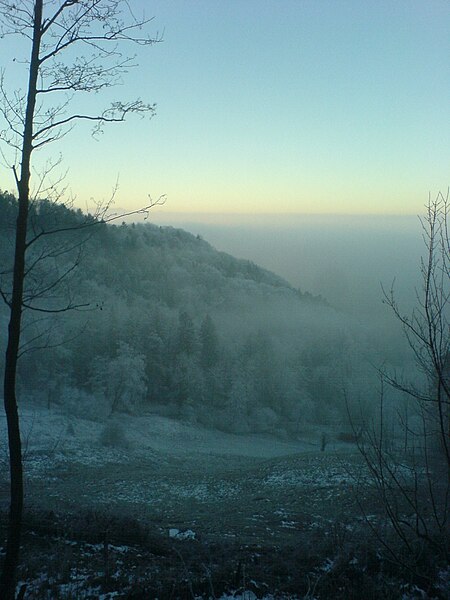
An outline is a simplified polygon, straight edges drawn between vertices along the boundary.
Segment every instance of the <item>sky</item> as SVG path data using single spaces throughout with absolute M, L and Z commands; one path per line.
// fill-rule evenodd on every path
M 217 222 L 231 214 L 255 215 L 332 214 L 419 214 L 430 192 L 445 191 L 449 184 L 450 143 L 448 109 L 450 102 L 450 5 L 444 0 L 246 0 L 130 0 L 134 12 L 154 18 L 149 27 L 152 34 L 162 33 L 163 41 L 149 48 L 136 48 L 138 66 L 125 75 L 123 85 L 82 100 L 84 109 L 94 111 L 111 100 L 139 98 L 157 104 L 157 115 L 151 119 L 130 118 L 127 123 L 108 127 L 98 140 L 91 139 L 87 125 L 80 125 L 60 142 L 48 146 L 34 162 L 38 169 L 47 156 L 63 156 L 63 167 L 68 169 L 67 182 L 81 207 L 108 197 L 118 179 L 117 207 L 129 210 L 145 205 L 148 197 L 168 196 L 163 211 L 168 216 L 183 213 L 216 215 Z M 20 40 L 10 37 L 0 40 L 0 64 L 5 70 L 5 81 L 11 88 L 26 85 L 26 69 L 12 58 L 21 58 L 28 51 Z M 14 189 L 10 171 L 0 165 L 0 189 Z

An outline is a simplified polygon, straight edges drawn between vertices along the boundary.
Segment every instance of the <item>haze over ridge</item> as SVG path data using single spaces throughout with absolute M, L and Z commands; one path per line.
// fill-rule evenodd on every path
M 376 311 L 385 315 L 386 309 L 382 303 L 382 287 L 388 290 L 395 279 L 395 291 L 406 310 L 411 310 L 415 299 L 415 290 L 419 285 L 419 263 L 424 251 L 420 221 L 417 215 L 379 215 L 281 214 L 228 214 L 172 212 L 163 208 L 149 212 L 148 221 L 160 225 L 181 228 L 202 237 L 216 248 L 239 258 L 247 259 L 282 276 L 292 285 L 316 295 L 321 295 L 338 308 L 354 311 L 359 314 Z

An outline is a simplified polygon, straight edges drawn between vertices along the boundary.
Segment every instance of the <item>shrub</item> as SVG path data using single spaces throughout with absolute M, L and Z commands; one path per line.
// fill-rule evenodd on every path
M 119 448 L 127 448 L 129 444 L 123 427 L 119 422 L 115 421 L 108 421 L 105 425 L 102 431 L 101 431 L 99 440 L 102 446 L 112 447 Z

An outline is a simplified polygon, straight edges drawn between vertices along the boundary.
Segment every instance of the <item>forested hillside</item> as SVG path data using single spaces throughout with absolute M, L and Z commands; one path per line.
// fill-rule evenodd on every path
M 36 310 L 26 310 L 23 352 L 20 363 L 21 396 L 48 405 L 65 405 L 70 412 L 104 419 L 121 412 L 139 413 L 153 411 L 233 432 L 266 431 L 293 436 L 312 423 L 346 428 L 345 396 L 367 408 L 376 393 L 376 378 L 371 364 L 388 359 L 377 350 L 382 332 L 353 322 L 322 299 L 294 289 L 284 280 L 252 263 L 215 250 L 207 242 L 180 229 L 145 224 L 133 225 L 86 224 L 86 217 L 63 206 L 42 202 L 32 206 L 29 259 L 32 268 L 26 280 L 26 304 Z M 0 245 L 4 299 L 8 300 L 16 203 L 13 197 L 3 193 L 0 197 L 1 230 Z M 4 304 L 0 312 L 2 331 L 7 325 L 7 310 Z M 4 339 L 2 335 L 1 362 L 4 354 Z

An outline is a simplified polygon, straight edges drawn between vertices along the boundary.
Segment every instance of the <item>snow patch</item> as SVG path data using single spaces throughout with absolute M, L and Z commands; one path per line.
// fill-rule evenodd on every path
M 174 539 L 181 540 L 193 540 L 196 538 L 196 534 L 191 530 L 190 529 L 182 531 L 176 528 L 170 528 L 169 531 L 169 537 Z

